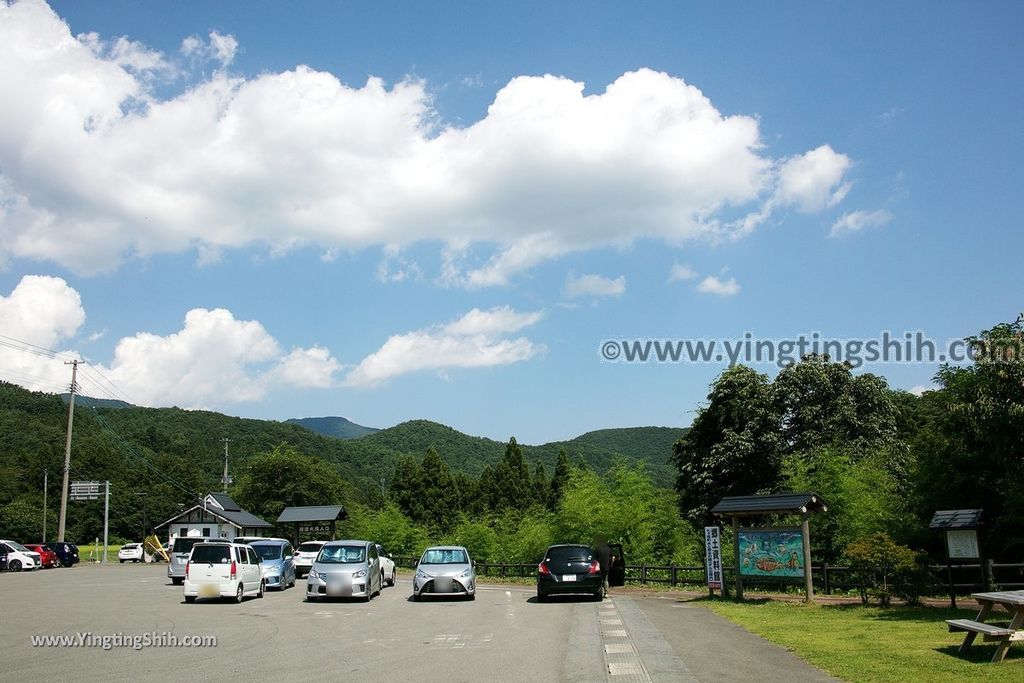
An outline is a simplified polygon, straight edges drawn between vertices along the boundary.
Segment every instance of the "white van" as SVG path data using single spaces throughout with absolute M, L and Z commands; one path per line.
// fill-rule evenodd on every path
M 14 541 L 8 540 L 0 540 L 0 554 L 6 554 L 7 560 L 7 568 L 11 571 L 31 570 L 38 569 L 41 565 L 41 559 L 39 554 Z
M 199 598 L 229 598 L 240 603 L 246 595 L 263 598 L 265 586 L 260 558 L 252 547 L 247 545 L 215 541 L 195 544 L 185 565 L 184 596 L 186 602 L 193 603 Z

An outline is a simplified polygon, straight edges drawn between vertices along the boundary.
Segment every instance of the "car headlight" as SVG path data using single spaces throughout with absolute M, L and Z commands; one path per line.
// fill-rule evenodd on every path
M 353 578 L 361 578 L 366 576 L 368 571 L 364 570 L 360 570 L 358 571 L 353 573 Z
M 458 578 L 467 578 L 471 576 L 473 572 L 472 568 L 468 568 L 458 575 Z

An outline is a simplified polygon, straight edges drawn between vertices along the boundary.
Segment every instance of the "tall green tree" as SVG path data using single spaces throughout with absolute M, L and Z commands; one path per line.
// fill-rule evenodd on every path
M 547 505 L 549 509 L 555 509 L 561 498 L 563 490 L 568 481 L 571 470 L 571 464 L 564 448 L 559 450 L 555 467 L 551 481 Z
M 1024 480 L 1024 320 L 1024 316 L 1011 323 L 1002 323 L 966 339 L 975 361 L 967 366 L 943 365 L 935 377 L 942 390 L 922 396 L 933 407 L 935 419 L 928 429 L 919 431 L 913 446 L 915 465 L 914 478 L 923 517 L 938 509 L 963 508 L 983 508 L 987 523 L 986 546 L 995 556 L 1018 557 L 1024 552 L 1024 488 L 1019 483 Z
M 523 455 L 522 450 L 515 438 L 511 437 L 507 445 L 503 456 L 494 469 L 494 475 L 490 495 L 492 509 L 499 510 L 507 508 L 521 510 L 525 509 L 535 502 L 534 483 Z
M 785 453 L 808 452 L 821 447 L 840 444 L 855 457 L 893 445 L 897 435 L 896 424 L 897 412 L 887 385 L 883 379 L 869 373 L 853 376 L 850 364 L 829 361 L 828 355 L 810 355 L 780 371 L 771 385 L 772 396 L 778 416 L 781 447 Z
M 321 459 L 300 453 L 293 446 L 281 445 L 268 452 L 254 456 L 242 470 L 232 491 L 233 497 L 240 506 L 272 523 L 286 506 L 299 506 L 342 504 L 343 480 L 336 470 Z
M 712 385 L 707 405 L 699 411 L 689 431 L 674 444 L 672 458 L 679 471 L 676 488 L 680 495 L 681 510 L 694 522 L 701 524 L 709 520 L 709 511 L 723 496 L 748 494 L 772 490 L 777 482 L 780 457 L 779 430 L 779 416 L 767 376 L 739 364 L 724 371 Z

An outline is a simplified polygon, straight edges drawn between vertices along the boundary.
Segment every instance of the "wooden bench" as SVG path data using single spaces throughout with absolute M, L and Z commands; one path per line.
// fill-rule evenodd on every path
M 1013 629 L 993 625 L 966 619 L 945 620 L 949 627 L 949 632 L 971 632 L 983 634 L 986 641 L 995 640 L 1014 636 L 1015 632 Z

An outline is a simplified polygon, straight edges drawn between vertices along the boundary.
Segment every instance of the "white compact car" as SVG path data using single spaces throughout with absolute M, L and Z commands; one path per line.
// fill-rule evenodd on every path
M 382 578 L 382 585 L 394 586 L 396 579 L 396 567 L 391 555 L 387 553 L 380 544 L 376 544 L 376 546 L 380 562 Z
M 216 541 L 196 544 L 192 549 L 185 567 L 184 588 L 184 600 L 193 604 L 198 598 L 228 598 L 240 603 L 246 596 L 263 597 L 265 590 L 260 558 L 252 547 L 247 545 Z
M 32 570 L 40 568 L 41 564 L 41 559 L 39 554 L 30 550 L 19 543 L 9 540 L 0 540 L 0 553 L 6 553 L 7 559 L 7 568 L 11 571 Z
M 124 545 L 119 549 L 118 554 L 119 562 L 123 563 L 128 561 L 137 562 L 144 561 L 144 549 L 142 543 L 129 543 Z
M 295 578 L 303 578 L 308 574 L 315 559 L 320 550 L 327 541 L 323 541 L 314 540 L 301 543 L 295 550 L 294 559 Z

